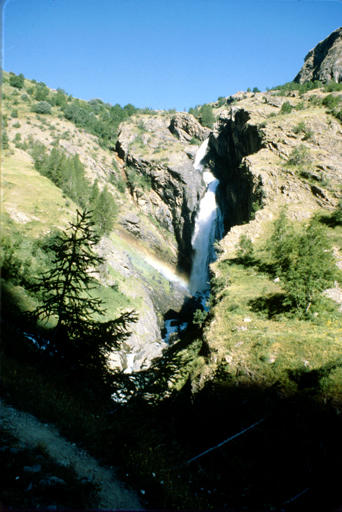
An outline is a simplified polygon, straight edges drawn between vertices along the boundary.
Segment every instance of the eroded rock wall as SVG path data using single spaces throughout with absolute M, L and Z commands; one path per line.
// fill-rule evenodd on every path
M 294 79 L 295 82 L 302 83 L 318 80 L 324 83 L 331 81 L 338 82 L 342 82 L 342 27 L 336 30 L 312 49 L 305 58 L 305 63 L 297 75 Z
M 123 123 L 120 128 L 117 145 L 117 152 L 126 164 L 126 173 L 128 177 L 131 193 L 138 207 L 145 213 L 153 218 L 171 234 L 176 245 L 177 259 L 177 266 L 181 271 L 189 272 L 191 264 L 191 238 L 199 201 L 206 189 L 200 172 L 194 168 L 193 164 L 198 145 L 190 144 L 191 139 L 197 140 L 198 144 L 208 136 L 210 131 L 199 124 L 191 114 L 181 113 L 172 117 L 166 116 L 145 116 L 143 120 L 133 119 L 134 123 Z M 135 182 L 129 177 L 133 170 L 139 178 Z M 143 233 L 139 231 L 136 222 L 135 227 L 137 237 L 143 238 Z M 148 188 L 141 185 L 141 179 L 149 184 Z

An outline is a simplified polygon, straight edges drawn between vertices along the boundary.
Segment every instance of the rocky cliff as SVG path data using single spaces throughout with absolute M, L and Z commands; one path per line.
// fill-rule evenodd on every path
M 293 81 L 303 84 L 305 82 L 318 80 L 324 83 L 331 81 L 337 82 L 342 82 L 342 27 L 336 30 L 325 39 L 318 44 L 309 52 L 305 58 L 305 63 Z
M 199 143 L 209 136 L 210 131 L 200 125 L 191 114 L 181 113 L 171 117 L 167 115 L 158 115 L 135 117 L 130 122 L 121 124 L 116 148 L 119 156 L 125 163 L 125 170 L 131 193 L 138 208 L 153 219 L 170 234 L 176 245 L 177 263 L 178 269 L 183 272 L 189 272 L 191 265 L 191 237 L 199 201 L 204 192 L 204 185 L 201 174 L 193 165 L 195 156 Z M 147 239 L 137 222 L 129 215 L 122 219 L 127 229 L 134 233 L 138 238 Z M 155 250 L 162 250 L 161 244 L 156 244 Z
M 290 202 L 293 208 L 299 204 L 307 204 L 307 212 L 320 206 L 329 208 L 336 204 L 339 184 L 342 177 L 342 166 L 339 156 L 342 146 L 340 123 L 326 112 L 326 108 L 313 105 L 328 95 L 319 89 L 299 97 L 297 92 L 289 92 L 287 97 L 278 96 L 276 92 L 236 95 L 235 104 L 221 112 L 210 139 L 210 155 L 213 171 L 220 180 L 220 199 L 225 216 L 226 230 L 250 220 L 255 210 L 272 203 Z M 303 162 L 299 162 L 300 170 L 287 165 L 293 152 L 298 150 L 303 152 Z M 281 109 L 284 102 L 289 102 L 291 112 L 285 115 Z

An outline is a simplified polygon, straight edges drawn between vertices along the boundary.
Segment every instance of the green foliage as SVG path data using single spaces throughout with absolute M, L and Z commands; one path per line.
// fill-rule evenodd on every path
M 91 217 L 96 229 L 100 236 L 110 233 L 113 228 L 115 219 L 118 212 L 118 208 L 111 193 L 109 192 L 107 184 L 100 193 L 97 182 L 96 180 L 92 187 L 90 197 L 90 207 L 92 211 Z
M 10 116 L 13 118 L 18 118 L 18 112 L 15 108 L 11 113 Z
M 200 145 L 200 140 L 196 139 L 193 135 L 190 141 L 190 144 L 193 145 Z
M 200 116 L 200 105 L 196 105 L 194 108 L 192 107 L 189 108 L 188 112 L 196 118 L 198 119 Z
M 95 254 L 94 249 L 101 238 L 93 230 L 90 213 L 85 211 L 81 214 L 78 210 L 76 223 L 70 223 L 69 229 L 58 236 L 51 248 L 54 254 L 51 264 L 53 268 L 42 274 L 30 288 L 34 291 L 39 291 L 42 295 L 42 303 L 34 310 L 27 313 L 28 320 L 35 322 L 52 322 L 54 325 L 49 334 L 48 350 L 65 368 L 76 369 L 83 374 L 89 374 L 100 383 L 109 385 L 113 382 L 108 365 L 108 356 L 113 348 L 118 348 L 122 342 L 128 335 L 128 322 L 135 320 L 133 313 L 124 313 L 119 318 L 105 322 L 96 321 L 93 316 L 102 317 L 105 312 L 102 301 L 94 296 L 93 290 L 98 288 L 99 284 L 93 274 L 98 266 L 104 263 L 103 259 Z
M 1 137 L 1 141 L 2 149 L 9 149 L 9 140 L 7 135 L 6 130 L 2 130 Z
M 302 121 L 297 124 L 297 125 L 293 127 L 292 131 L 296 134 L 298 134 L 302 132 L 305 132 L 305 128 L 306 129 L 304 121 Z
M 288 92 L 297 90 L 301 94 L 303 94 L 311 90 L 318 89 L 322 87 L 322 83 L 320 81 L 316 81 L 314 82 L 310 81 L 303 84 L 301 84 L 294 82 L 290 82 L 272 88 L 271 90 L 274 90 L 279 91 L 280 95 L 285 95 L 287 91 Z
M 198 309 L 194 312 L 193 319 L 193 323 L 200 326 L 201 328 L 203 324 L 204 324 L 208 316 L 209 312 L 204 310 Z
M 152 180 L 151 176 L 145 173 L 140 173 L 135 169 L 133 167 L 129 167 L 126 171 L 127 179 L 127 183 L 130 188 L 132 191 L 136 188 L 140 188 L 144 190 L 144 191 L 148 191 L 151 190 L 152 184 Z
M 342 83 L 338 83 L 333 81 L 330 81 L 324 85 L 324 92 L 329 92 L 342 91 Z
M 222 96 L 219 96 L 218 99 L 218 107 L 220 107 L 226 104 L 226 98 Z
M 287 114 L 291 113 L 292 109 L 292 108 L 291 104 L 287 101 L 283 103 L 280 110 L 281 114 Z
M 200 118 L 202 126 L 210 128 L 210 129 L 213 128 L 213 125 L 216 119 L 213 113 L 211 105 L 207 104 L 205 104 L 201 107 L 200 112 Z
M 262 207 L 262 205 L 259 198 L 257 201 L 253 202 L 252 207 L 251 215 L 250 216 L 252 220 L 255 219 L 255 213 L 261 209 Z
M 304 102 L 300 102 L 295 106 L 295 110 L 298 111 L 305 110 L 305 107 Z
M 335 96 L 331 94 L 327 95 L 322 101 L 323 106 L 327 107 L 330 110 L 332 110 L 339 106 L 342 100 L 342 97 L 340 96 Z
M 63 102 L 61 108 L 64 113 L 64 117 L 90 133 L 99 137 L 100 143 L 104 146 L 108 146 L 112 147 L 116 139 L 118 127 L 121 122 L 126 120 L 138 110 L 133 105 L 129 104 L 122 108 L 119 104 L 113 106 L 106 104 L 100 99 L 93 99 L 86 102 L 82 102 L 78 100 L 74 100 L 67 103 Z
M 303 133 L 304 135 L 303 140 L 307 140 L 311 138 L 314 134 L 314 131 L 311 130 L 307 128 L 303 120 L 294 127 L 292 131 L 296 134 L 298 134 Z
M 253 93 L 257 93 L 262 92 L 257 88 L 259 87 L 254 87 L 252 91 Z
M 321 105 L 322 107 L 322 99 L 321 97 L 316 95 L 312 95 L 311 97 L 310 95 L 309 101 L 312 105 L 320 107 Z
M 41 82 L 37 84 L 35 90 L 34 99 L 38 101 L 38 102 L 42 101 L 46 101 L 49 95 L 49 90 L 47 86 L 42 82 Z
M 50 154 L 47 155 L 46 148 L 43 144 L 37 143 L 31 144 L 30 153 L 34 160 L 36 170 L 48 178 L 57 186 L 62 189 L 65 194 L 77 204 L 83 208 L 88 205 L 89 190 L 89 186 L 84 174 L 84 166 L 79 159 L 78 155 L 68 156 L 58 148 L 53 148 Z
M 331 216 L 332 220 L 333 220 L 334 224 L 341 225 L 342 227 L 342 199 L 340 199 L 339 203 L 335 210 Z
M 46 101 L 41 101 L 32 106 L 32 111 L 37 113 L 40 114 L 50 114 L 51 112 L 51 105 Z
M 17 76 L 15 75 L 11 75 L 9 79 L 9 84 L 13 87 L 20 89 L 24 87 L 24 76 L 25 75 L 21 74 Z
M 308 148 L 302 144 L 298 147 L 295 147 L 291 152 L 289 156 L 288 162 L 290 165 L 294 165 L 298 166 L 307 164 L 311 162 L 310 152 Z
M 239 241 L 237 245 L 236 244 L 237 253 L 237 257 L 243 261 L 245 263 L 247 263 L 253 259 L 254 251 L 253 245 L 252 241 L 248 235 L 242 234 L 239 239 Z
M 332 252 L 327 239 L 326 233 L 315 217 L 302 233 L 295 234 L 286 217 L 284 210 L 275 224 L 274 231 L 268 246 L 273 258 L 275 272 L 281 279 L 281 284 L 287 296 L 282 304 L 291 306 L 293 311 L 300 315 L 308 312 L 311 305 L 319 305 L 322 299 L 322 291 L 332 285 L 338 273 Z

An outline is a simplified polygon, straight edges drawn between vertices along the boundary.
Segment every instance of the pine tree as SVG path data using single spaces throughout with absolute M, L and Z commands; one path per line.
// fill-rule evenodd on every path
M 95 182 L 92 188 L 90 202 L 91 207 L 93 211 L 92 219 L 98 231 L 99 235 L 103 235 L 109 233 L 113 228 L 114 223 L 118 210 L 117 206 L 114 200 L 112 194 L 109 192 L 107 184 L 100 193 L 97 186 L 97 182 Z
M 91 292 L 97 287 L 98 283 L 93 274 L 97 266 L 105 261 L 94 253 L 94 247 L 99 241 L 99 236 L 92 230 L 91 213 L 86 211 L 81 213 L 77 210 L 77 219 L 62 236 L 57 236 L 53 249 L 55 255 L 52 262 L 52 269 L 43 274 L 31 288 L 42 293 L 43 303 L 34 310 L 28 314 L 29 319 L 35 321 L 53 321 L 55 325 L 50 331 L 48 351 L 58 360 L 68 367 L 89 372 L 100 381 L 107 384 L 112 381 L 106 358 L 113 348 L 118 348 L 124 339 L 128 337 L 128 323 L 137 320 L 134 311 L 123 314 L 116 319 L 105 322 L 100 322 L 93 319 L 95 314 L 103 316 L 105 312 L 102 300 L 94 298 Z

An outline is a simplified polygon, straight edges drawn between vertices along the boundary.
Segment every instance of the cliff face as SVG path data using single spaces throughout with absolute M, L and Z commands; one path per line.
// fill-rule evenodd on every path
M 117 145 L 117 152 L 126 165 L 125 170 L 131 193 L 137 206 L 171 234 L 176 247 L 177 259 L 176 264 L 181 271 L 189 272 L 191 263 L 191 239 L 198 203 L 204 192 L 204 185 L 201 174 L 193 167 L 194 157 L 198 148 L 198 144 L 208 136 L 210 131 L 199 124 L 192 115 L 183 113 L 172 117 L 166 116 L 145 116 L 141 118 L 135 117 L 131 123 L 123 123 L 120 128 Z M 144 235 L 135 224 L 131 229 L 137 237 L 144 238 Z M 190 140 L 198 142 L 190 144 Z
M 295 82 L 302 83 L 318 80 L 324 83 L 331 81 L 338 82 L 342 82 L 342 27 L 336 30 L 309 52 L 305 58 L 305 63 L 298 74 L 294 79 Z
M 214 173 L 220 180 L 220 199 L 225 218 L 227 230 L 250 220 L 253 209 L 276 203 L 306 204 L 307 212 L 320 206 L 329 208 L 335 204 L 339 185 L 342 178 L 342 166 L 339 155 L 342 150 L 341 127 L 339 122 L 327 113 L 327 109 L 314 105 L 328 95 L 319 90 L 300 96 L 296 93 L 288 93 L 288 97 L 280 97 L 274 92 L 239 95 L 233 96 L 236 104 L 221 112 L 215 129 L 210 137 L 210 156 Z M 287 165 L 294 151 L 303 152 L 303 160 L 297 168 Z M 293 107 L 290 114 L 283 114 L 280 107 L 286 100 Z

